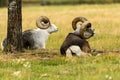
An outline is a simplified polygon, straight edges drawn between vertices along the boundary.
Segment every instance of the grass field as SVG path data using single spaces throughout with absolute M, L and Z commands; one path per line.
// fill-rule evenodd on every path
M 58 26 L 59 30 L 58 32 L 51 34 L 48 40 L 46 45 L 46 49 L 44 50 L 26 51 L 25 53 L 13 54 L 9 55 L 11 54 L 6 55 L 2 53 L 2 52 L 0 48 L 0 80 L 120 80 L 120 54 L 118 53 L 111 52 L 107 52 L 103 55 L 99 56 L 84 57 L 78 58 L 79 57 L 68 58 L 62 57 L 60 56 L 59 49 L 66 36 L 69 32 L 73 32 L 71 25 L 71 22 L 74 18 L 78 16 L 82 16 L 86 17 L 89 21 L 91 21 L 93 28 L 95 28 L 96 35 L 95 36 L 88 40 L 90 44 L 92 49 L 109 51 L 120 50 L 120 4 L 106 4 L 104 5 L 77 5 L 57 6 L 25 6 L 22 8 L 22 12 L 23 22 L 22 20 L 23 27 L 23 31 L 28 29 L 32 29 L 36 28 L 35 22 L 37 17 L 43 15 L 44 15 L 50 18 L 51 22 L 52 22 Z M 0 43 L 5 36 L 6 36 L 7 22 L 7 9 L 5 8 L 0 8 Z

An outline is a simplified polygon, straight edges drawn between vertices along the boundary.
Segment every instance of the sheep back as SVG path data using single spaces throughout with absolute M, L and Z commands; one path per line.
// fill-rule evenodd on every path
M 23 47 L 26 49 L 32 49 L 34 45 L 34 41 L 33 37 L 32 30 L 26 30 L 28 31 L 24 31 L 22 35 L 23 39 Z

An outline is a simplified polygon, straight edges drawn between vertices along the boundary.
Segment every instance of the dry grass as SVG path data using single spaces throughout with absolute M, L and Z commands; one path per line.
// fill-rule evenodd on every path
M 60 57 L 60 52 L 59 54 L 58 50 L 52 50 L 44 49 L 40 49 L 42 50 L 37 50 L 31 51 L 27 50 L 23 53 L 13 54 L 10 53 L 6 54 L 2 54 L 0 57 L 0 61 L 6 62 L 4 61 L 10 61 L 14 59 L 20 59 L 31 60 L 29 61 L 33 60 L 31 61 L 36 60 L 48 60 L 58 57 Z
M 71 25 L 72 19 L 78 16 L 83 16 L 87 18 L 92 23 L 93 27 L 94 29 L 95 27 L 96 34 L 93 38 L 89 39 L 89 42 L 92 48 L 99 50 L 119 50 L 120 46 L 120 29 L 119 31 L 120 27 L 119 21 L 120 17 L 120 4 L 110 4 L 112 5 L 107 4 L 105 5 L 85 5 L 63 6 L 27 6 L 22 8 L 22 17 L 23 31 L 28 29 L 32 29 L 36 28 L 35 21 L 36 23 L 36 18 L 39 16 L 44 15 L 50 18 L 51 22 L 55 24 L 59 27 L 59 31 L 56 33 L 51 34 L 51 35 L 47 42 L 47 49 L 51 49 L 49 50 L 55 49 L 59 50 L 60 47 L 64 39 L 68 33 L 73 32 Z M 1 26 L 0 33 L 0 43 L 4 37 L 5 37 L 7 29 L 7 9 L 5 8 L 0 8 L 0 28 Z

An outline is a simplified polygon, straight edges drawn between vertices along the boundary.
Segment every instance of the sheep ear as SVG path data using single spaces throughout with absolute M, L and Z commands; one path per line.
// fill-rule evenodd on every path
M 51 24 L 50 25 L 50 20 L 45 16 L 40 16 L 36 21 L 36 26 L 41 29 L 47 29 Z

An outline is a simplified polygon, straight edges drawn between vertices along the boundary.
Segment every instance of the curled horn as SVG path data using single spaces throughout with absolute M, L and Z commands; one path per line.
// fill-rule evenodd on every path
M 77 17 L 73 19 L 72 24 L 73 29 L 76 30 L 77 26 L 77 23 L 80 22 L 85 23 L 83 22 L 87 21 L 87 19 L 83 17 Z
M 41 16 L 37 18 L 39 19 L 36 20 L 36 26 L 41 29 L 47 29 L 51 24 L 49 19 L 45 16 Z
M 75 31 L 77 27 L 77 23 L 79 22 L 83 22 L 82 23 L 80 30 L 80 34 L 82 38 L 83 37 L 85 39 L 84 35 L 84 31 L 86 28 L 90 28 L 91 26 L 91 24 L 86 18 L 82 17 L 75 17 L 77 18 L 73 19 L 72 23 L 72 27 Z

